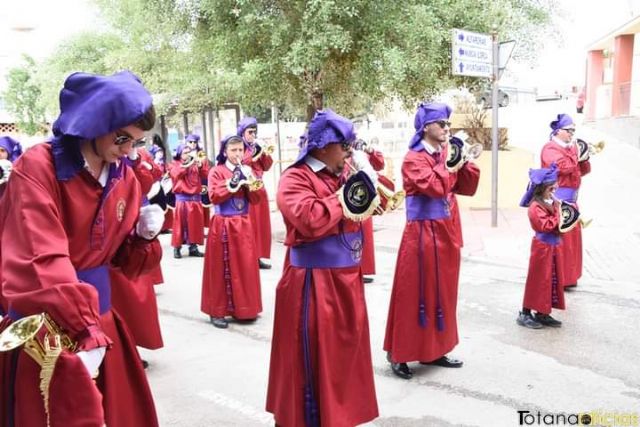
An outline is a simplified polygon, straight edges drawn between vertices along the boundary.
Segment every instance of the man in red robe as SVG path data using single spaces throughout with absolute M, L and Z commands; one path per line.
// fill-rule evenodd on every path
M 410 379 L 413 373 L 406 363 L 414 361 L 446 367 L 461 367 L 463 362 L 446 356 L 458 343 L 457 319 L 456 312 L 460 263 L 461 233 L 457 203 L 454 194 L 474 195 L 479 179 L 479 169 L 472 163 L 460 158 L 455 170 L 448 165 L 450 107 L 440 103 L 420 104 L 414 122 L 416 131 L 402 166 L 403 185 L 407 195 L 406 200 L 407 221 L 399 249 L 386 329 L 384 348 L 394 373 L 401 378 Z
M 591 169 L 588 150 L 578 150 L 578 141 L 574 141 L 575 124 L 570 116 L 566 114 L 559 114 L 556 119 L 549 124 L 552 130 L 551 140 L 544 145 L 541 152 L 541 166 L 549 169 L 554 162 L 558 169 L 558 188 L 554 194 L 558 199 L 577 205 L 578 194 L 581 183 L 581 177 L 589 173 Z M 571 231 L 562 234 L 560 249 L 563 254 L 565 269 L 564 288 L 575 288 L 582 274 L 582 225 L 578 224 Z
M 205 255 L 202 289 L 201 310 L 210 316 L 212 324 L 220 329 L 229 326 L 225 316 L 232 316 L 237 320 L 254 321 L 262 309 L 259 269 L 252 225 L 249 216 L 249 205 L 258 201 L 259 186 L 252 186 L 250 178 L 252 172 L 250 167 L 242 164 L 245 148 L 244 141 L 239 137 L 234 135 L 223 138 L 217 159 L 218 165 L 210 171 L 208 188 L 211 201 L 214 205 L 215 213 L 211 220 Z
M 352 122 L 330 110 L 317 111 L 309 125 L 308 136 L 297 160 L 281 177 L 277 197 L 277 204 L 282 213 L 286 227 L 285 244 L 288 248 L 282 277 L 277 287 L 269 380 L 266 409 L 273 414 L 277 425 L 288 426 L 356 426 L 378 417 L 371 359 L 368 322 L 360 264 L 362 248 L 362 232 L 358 222 L 370 216 L 379 203 L 373 183 L 376 178 L 359 171 L 344 182 L 341 176 L 346 160 L 351 154 L 351 144 L 355 139 Z
M 189 244 L 189 256 L 201 257 L 205 255 L 199 251 L 198 246 L 204 244 L 204 216 L 201 201 L 202 178 L 207 179 L 209 167 L 208 163 L 197 158 L 197 153 L 187 146 L 181 143 L 176 150 L 176 154 L 172 163 L 169 168 L 170 175 L 173 183 L 173 192 L 175 196 L 175 205 L 172 235 L 172 245 L 174 249 L 174 258 L 182 258 L 181 247 L 184 243 Z
M 142 192 L 133 171 L 121 160 L 153 125 L 155 120 L 152 98 L 135 75 L 125 71 L 109 76 L 75 73 L 68 77 L 60 94 L 60 115 L 53 125 L 54 136 L 50 143 L 38 144 L 24 154 L 17 162 L 0 209 L 0 303 L 8 313 L 0 324 L 3 335 L 13 323 L 28 316 L 46 313 L 58 326 L 60 333 L 76 344 L 58 354 L 51 349 L 45 351 L 47 367 L 55 366 L 53 372 L 40 366 L 33 355 L 21 347 L 0 353 L 0 426 L 40 427 L 45 425 L 84 426 L 158 426 L 153 401 L 141 363 L 127 328 L 110 304 L 109 266 L 117 266 L 129 277 L 135 277 L 159 263 L 162 249 L 155 237 L 161 226 L 162 214 L 155 207 L 141 207 Z M 49 390 L 44 396 L 40 393 L 43 386 Z M 95 383 L 90 377 L 98 373 Z
M 255 242 L 259 260 L 259 265 L 261 269 L 271 269 L 270 261 L 271 245 L 272 241 L 269 202 L 268 194 L 264 186 L 257 192 L 258 202 L 249 206 L 249 214 L 253 228 Z M 258 179 L 262 179 L 264 173 L 270 169 L 273 163 L 272 155 L 266 151 L 266 146 L 258 142 L 257 137 L 257 120 L 252 117 L 246 117 L 239 122 L 237 129 L 237 135 L 242 138 L 247 146 L 244 156 L 243 163 L 252 167 L 253 175 Z

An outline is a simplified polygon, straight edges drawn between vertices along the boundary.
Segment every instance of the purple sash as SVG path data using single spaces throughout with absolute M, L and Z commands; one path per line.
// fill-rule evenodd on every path
M 200 194 L 196 194 L 194 195 L 181 193 L 177 193 L 175 194 L 176 202 L 190 202 L 188 201 L 194 202 L 198 202 L 198 204 L 201 200 L 201 196 Z
M 99 301 L 99 309 L 101 315 L 105 313 L 111 309 L 111 295 L 109 269 L 108 265 L 103 265 L 91 269 L 81 270 L 76 273 L 79 280 L 94 287 L 98 291 Z M 15 321 L 20 319 L 24 316 L 14 310 L 10 306 L 8 316 Z
M 361 232 L 354 232 L 329 236 L 316 241 L 304 243 L 290 248 L 290 262 L 294 267 L 307 268 L 345 268 L 359 266 L 362 254 L 362 236 Z
M 554 245 L 558 245 L 561 239 L 560 235 L 554 233 L 540 232 L 536 232 L 535 235 L 536 239 L 537 239 L 547 244 Z
M 574 202 L 578 201 L 577 200 L 578 193 L 578 189 L 576 189 L 568 187 L 559 187 L 554 193 L 556 197 L 563 201 Z
M 407 220 L 434 220 L 448 218 L 450 217 L 450 211 L 448 201 L 444 198 L 433 198 L 422 195 L 411 195 L 406 197 L 406 210 Z
M 248 214 L 248 203 L 246 198 L 235 198 L 233 197 L 222 203 L 214 205 L 215 215 L 228 216 L 244 215 Z

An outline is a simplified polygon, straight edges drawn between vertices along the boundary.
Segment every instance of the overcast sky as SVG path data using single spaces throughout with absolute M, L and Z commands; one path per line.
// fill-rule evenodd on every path
M 559 20 L 564 42 L 559 42 L 560 37 L 552 37 L 545 45 L 545 50 L 540 55 L 537 68 L 533 70 L 528 66 L 509 65 L 512 76 L 518 76 L 519 84 L 529 86 L 536 86 L 550 80 L 548 76 L 553 76 L 558 85 L 579 84 L 584 80 L 584 73 L 586 46 L 640 13 L 640 0 L 559 0 L 563 11 L 562 16 Z M 0 11 L 0 90 L 5 84 L 4 75 L 8 69 L 20 62 L 21 53 L 27 53 L 37 59 L 41 59 L 49 55 L 64 38 L 74 33 L 100 25 L 98 14 L 91 0 L 0 0 L 2 4 Z M 30 31 L 15 31 L 30 28 Z

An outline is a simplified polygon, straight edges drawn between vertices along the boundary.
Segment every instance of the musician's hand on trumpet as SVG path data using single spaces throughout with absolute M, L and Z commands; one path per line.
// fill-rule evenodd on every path
M 605 141 L 600 141 L 594 144 L 589 143 L 579 138 L 575 140 L 575 142 L 578 153 L 578 161 L 581 162 L 589 160 L 590 156 L 600 153 L 604 149 L 605 145 Z
M 263 181 L 255 177 L 250 166 L 244 165 L 242 163 L 242 157 L 236 157 L 234 158 L 229 158 L 230 162 L 235 165 L 232 177 L 227 183 L 227 187 L 231 193 L 235 193 L 244 185 L 251 191 L 257 191 L 264 187 Z
M 452 173 L 456 172 L 463 167 L 466 162 L 477 159 L 482 154 L 483 148 L 482 144 L 477 143 L 473 144 L 467 143 L 468 136 L 464 131 L 460 131 L 449 138 L 446 162 L 447 170 Z

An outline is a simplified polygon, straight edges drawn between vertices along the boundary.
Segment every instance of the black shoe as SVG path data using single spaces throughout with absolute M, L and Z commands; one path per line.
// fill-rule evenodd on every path
M 141 360 L 142 364 L 144 369 L 147 369 L 149 365 L 149 364 L 146 360 L 142 359 Z
M 266 263 L 261 260 L 259 260 L 259 268 L 262 269 L 270 269 L 272 268 L 271 265 Z
M 566 285 L 565 285 L 563 289 L 565 291 L 571 290 L 571 291 L 577 288 L 577 283 L 572 284 Z
M 431 362 L 420 362 L 420 364 L 425 365 L 431 365 L 449 368 L 460 368 L 463 366 L 463 362 L 461 360 L 450 358 L 447 356 L 443 356 Z
M 170 234 L 173 232 L 169 229 L 165 230 L 162 230 L 158 233 L 161 234 Z
M 391 362 L 390 365 L 392 370 L 395 375 L 403 379 L 404 379 L 408 380 L 412 378 L 413 374 L 412 370 L 410 369 L 406 363 L 397 363 Z
M 539 329 L 543 328 L 543 324 L 534 319 L 531 313 L 526 313 L 520 312 L 516 321 L 518 325 L 528 328 L 533 329 Z
M 182 257 L 181 253 L 181 249 L 179 248 L 174 248 L 174 258 L 179 259 L 183 258 Z
M 199 250 L 197 246 L 198 245 L 192 244 L 194 245 L 190 245 L 189 250 L 189 256 L 196 257 L 204 257 L 204 254 L 201 252 Z
M 372 283 L 374 281 L 373 277 L 368 276 L 364 276 L 363 279 L 363 283 L 368 284 L 368 283 Z
M 236 322 L 240 324 L 251 324 L 256 322 L 257 320 L 257 316 L 256 318 L 248 319 L 235 319 L 235 323 Z
M 537 313 L 535 315 L 535 321 L 545 326 L 554 327 L 561 327 L 562 323 L 561 321 L 555 319 L 551 316 L 547 314 L 543 314 Z
M 218 318 L 214 317 L 210 317 L 211 322 L 215 327 L 223 329 L 228 328 L 228 322 L 224 317 Z

